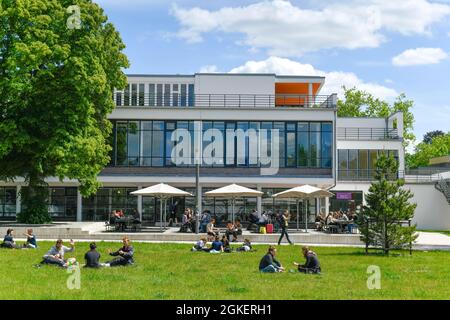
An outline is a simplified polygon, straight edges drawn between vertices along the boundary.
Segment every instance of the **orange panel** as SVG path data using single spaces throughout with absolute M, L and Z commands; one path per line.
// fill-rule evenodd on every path
M 307 104 L 308 97 L 307 96 L 309 93 L 309 83 L 275 83 L 275 94 L 281 96 L 276 97 L 276 102 L 275 100 L 276 105 L 303 105 Z M 319 83 L 313 83 L 313 95 L 316 95 L 318 91 L 321 84 Z M 283 95 L 300 95 L 297 97 L 283 97 Z M 304 95 L 307 97 L 302 97 Z

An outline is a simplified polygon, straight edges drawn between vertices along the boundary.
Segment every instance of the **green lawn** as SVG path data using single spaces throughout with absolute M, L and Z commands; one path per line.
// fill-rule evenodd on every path
M 375 254 L 365 256 L 363 249 L 322 247 L 313 248 L 318 254 L 322 264 L 323 274 L 318 276 L 295 273 L 260 274 L 257 269 L 260 258 L 265 253 L 267 246 L 257 246 L 257 252 L 237 253 L 215 255 L 201 252 L 190 252 L 190 244 L 162 244 L 134 243 L 135 251 L 136 265 L 130 267 L 108 268 L 96 270 L 81 270 L 81 290 L 70 290 L 66 288 L 67 271 L 53 266 L 34 267 L 51 244 L 41 242 L 39 250 L 0 250 L 0 299 L 216 299 L 430 299 L 450 299 L 450 252 L 413 252 L 412 256 L 405 252 L 387 257 Z M 286 266 L 292 268 L 292 261 L 302 261 L 299 256 L 300 246 L 280 246 L 279 251 L 279 259 Z M 368 290 L 366 284 L 368 275 L 366 271 L 369 265 L 378 265 L 381 270 L 381 290 Z M 118 247 L 118 243 L 98 243 L 98 248 L 102 255 L 102 261 L 107 260 L 106 249 Z M 78 243 L 75 255 L 80 262 L 88 244 Z

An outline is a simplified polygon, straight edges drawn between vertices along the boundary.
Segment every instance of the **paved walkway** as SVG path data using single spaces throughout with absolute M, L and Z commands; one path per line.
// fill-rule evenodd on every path
M 113 232 L 104 232 L 105 228 L 104 222 L 69 222 L 67 223 L 57 223 L 50 226 L 34 226 L 32 227 L 39 240 L 55 240 L 56 238 L 73 239 L 79 241 L 119 241 L 125 235 L 129 235 L 132 241 L 161 243 L 165 242 L 176 243 L 192 243 L 198 239 L 200 235 L 189 233 L 178 233 L 179 228 L 168 228 L 164 233 L 154 232 L 125 233 Z M 290 234 L 291 240 L 298 244 L 307 244 L 313 246 L 348 246 L 361 247 L 362 245 L 357 234 L 328 234 L 311 230 L 307 233 L 291 229 Z M 413 247 L 419 250 L 450 250 L 450 236 L 441 233 L 423 232 L 418 232 L 419 236 Z M 265 235 L 254 233 L 244 230 L 243 235 L 239 238 L 249 238 L 252 242 L 260 244 L 273 244 L 277 242 L 279 234 L 267 234 Z M 16 231 L 17 239 L 22 241 L 22 234 L 25 230 L 27 226 L 12 224 Z M 0 226 L 0 233 L 4 234 L 8 226 L 4 224 Z

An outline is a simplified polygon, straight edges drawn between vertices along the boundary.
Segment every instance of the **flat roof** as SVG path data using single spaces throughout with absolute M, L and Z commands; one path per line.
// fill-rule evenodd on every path
M 323 76 L 315 76 L 293 75 L 278 75 L 274 73 L 196 73 L 194 74 L 126 74 L 126 76 L 131 77 L 167 77 L 193 78 L 198 75 L 205 76 L 265 76 L 274 77 L 278 79 L 294 80 L 295 79 L 312 79 L 323 80 L 326 78 Z

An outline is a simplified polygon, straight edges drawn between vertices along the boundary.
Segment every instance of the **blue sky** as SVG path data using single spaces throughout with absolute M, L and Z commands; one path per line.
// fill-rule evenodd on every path
M 415 132 L 419 142 L 425 132 L 438 129 L 445 131 L 450 131 L 450 5 L 450 0 L 351 0 L 347 1 L 327 0 L 252 0 L 176 0 L 172 1 L 154 0 L 96 0 L 103 8 L 122 36 L 131 65 L 127 73 L 139 73 L 188 74 L 202 71 L 217 72 L 263 72 L 317 74 L 326 76 L 328 80 L 324 93 L 341 92 L 340 85 L 355 86 L 368 91 L 381 98 L 391 100 L 400 93 L 404 93 L 416 102 L 414 112 L 416 120 Z

